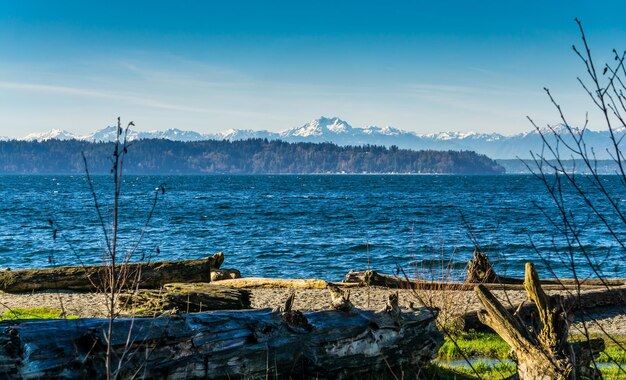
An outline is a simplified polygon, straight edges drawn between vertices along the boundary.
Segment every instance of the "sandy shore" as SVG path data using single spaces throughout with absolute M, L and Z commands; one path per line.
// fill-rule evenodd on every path
M 0 292 L 0 313 L 12 308 L 24 308 L 45 307 L 64 309 L 67 314 L 83 317 L 105 317 L 107 313 L 105 298 L 102 294 L 65 291 L 42 291 L 25 294 L 12 294 Z M 411 303 L 416 306 L 423 305 L 440 307 L 446 317 L 480 309 L 480 305 L 473 291 L 423 291 L 399 290 L 400 306 L 409 307 Z M 251 289 L 252 308 L 273 308 L 282 305 L 292 291 L 296 293 L 294 308 L 305 311 L 328 309 L 330 298 L 328 290 L 324 289 L 261 288 L 263 289 Z M 605 332 L 615 335 L 626 335 L 626 304 L 592 311 L 584 315 L 589 331 L 595 333 Z M 352 287 L 350 299 L 358 308 L 379 310 L 383 308 L 392 289 L 378 287 Z M 511 304 L 517 306 L 527 298 L 522 290 L 509 290 L 505 291 L 493 291 L 497 298 L 507 305 Z M 573 333 L 582 332 L 583 325 L 581 321 L 583 316 L 579 315 L 572 329 Z

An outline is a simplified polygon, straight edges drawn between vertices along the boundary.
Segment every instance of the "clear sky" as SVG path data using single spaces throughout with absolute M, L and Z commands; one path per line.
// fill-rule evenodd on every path
M 357 128 L 368 125 L 391 126 L 421 133 L 454 130 L 512 134 L 532 129 L 525 117 L 530 114 L 542 123 L 558 121 L 541 90 L 549 87 L 571 113 L 582 118 L 589 106 L 575 79 L 585 72 L 570 48 L 580 40 L 574 17 L 582 19 L 598 61 L 610 57 L 611 48 L 626 49 L 626 1 L 406 1 L 168 1 L 55 1 L 1 0 L 0 5 L 0 136 L 19 137 L 31 132 L 59 128 L 83 134 L 112 124 L 117 116 L 134 121 L 138 130 L 178 128 L 210 133 L 230 128 L 281 130 L 298 126 L 320 116 L 339 116 Z

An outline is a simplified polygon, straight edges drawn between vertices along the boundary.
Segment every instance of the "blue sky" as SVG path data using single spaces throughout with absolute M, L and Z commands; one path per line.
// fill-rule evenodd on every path
M 603 2 L 601 8 L 584 1 L 418 2 L 316 1 L 312 2 L 232 1 L 227 2 L 195 1 L 160 2 L 156 1 L 5 1 L 0 2 L 0 136 L 19 137 L 31 132 L 59 128 L 83 134 L 112 124 L 117 116 L 134 121 L 139 130 L 178 128 L 210 133 L 230 128 L 281 130 L 298 126 L 318 116 L 339 116 L 358 128 L 368 125 L 391 126 L 421 133 L 454 130 L 511 134 L 530 130 L 526 114 L 544 124 L 558 121 L 541 88 L 548 86 L 572 115 L 581 120 L 590 106 L 575 79 L 585 72 L 570 48 L 580 40 L 574 17 L 581 18 L 598 61 L 610 58 L 611 48 L 626 49 L 626 2 Z

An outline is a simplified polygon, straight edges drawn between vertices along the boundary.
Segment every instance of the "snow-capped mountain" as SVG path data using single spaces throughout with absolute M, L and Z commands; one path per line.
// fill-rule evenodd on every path
M 354 130 L 348 123 L 336 117 L 332 118 L 321 117 L 321 118 L 313 120 L 303 125 L 303 126 L 287 130 L 281 133 L 281 137 L 288 138 L 302 138 L 306 139 L 332 136 L 333 135 L 349 135 L 353 134 Z
M 207 140 L 206 136 L 197 132 L 181 130 L 174 128 L 163 131 L 137 131 L 130 129 L 127 138 L 128 140 L 149 139 L 155 138 L 158 139 L 166 139 L 174 141 L 192 141 Z M 100 142 L 107 142 L 114 141 L 116 137 L 116 126 L 110 126 L 88 135 L 82 136 L 76 139 L 82 140 Z
M 59 129 L 53 129 L 46 132 L 36 133 L 32 133 L 25 136 L 22 140 L 33 141 L 44 141 L 54 139 L 60 140 L 64 140 L 79 139 L 77 135 L 67 131 Z
M 362 128 L 353 127 L 345 121 L 335 117 L 321 117 L 296 128 L 288 129 L 280 133 L 263 130 L 243 129 L 231 129 L 215 134 L 205 134 L 177 129 L 170 129 L 163 131 L 140 131 L 130 130 L 128 138 L 132 140 L 141 139 L 167 139 L 177 141 L 196 141 L 213 139 L 234 141 L 255 138 L 264 138 L 270 140 L 282 140 L 290 142 L 332 142 L 339 145 L 372 145 L 397 146 L 401 148 L 420 150 L 471 150 L 498 159 L 531 158 L 530 152 L 540 152 L 542 147 L 542 138 L 536 130 L 511 136 L 506 136 L 496 133 L 484 134 L 473 132 L 443 132 L 421 135 L 392 127 L 369 126 Z M 47 132 L 29 134 L 22 139 L 26 140 L 73 139 L 91 141 L 113 141 L 115 137 L 116 127 L 107 127 L 88 135 L 80 136 L 58 129 Z M 588 130 L 584 134 L 588 148 L 593 147 L 599 160 L 610 157 L 606 150 L 611 148 L 608 132 L 600 132 Z M 562 125 L 555 129 L 561 133 L 565 132 Z M 626 134 L 625 128 L 620 134 Z M 547 133 L 549 139 L 553 134 Z
M 275 140 L 280 138 L 280 134 L 263 130 L 258 131 L 249 129 L 242 130 L 240 129 L 229 129 L 213 135 L 205 135 L 206 137 L 210 137 L 214 139 L 234 141 L 237 140 L 244 140 L 254 138 L 266 138 L 270 140 Z

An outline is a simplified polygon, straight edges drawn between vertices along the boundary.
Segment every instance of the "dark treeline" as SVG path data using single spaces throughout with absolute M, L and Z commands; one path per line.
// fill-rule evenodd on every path
M 352 146 L 344 147 L 329 143 L 291 143 L 261 139 L 237 141 L 208 141 L 186 142 L 150 139 L 131 142 L 125 164 L 125 172 L 136 174 L 199 174 L 332 173 L 413 173 L 468 174 L 499 174 L 505 172 L 502 167 L 486 156 L 467 151 L 415 151 L 377 146 Z M 96 143 L 74 140 L 66 141 L 52 140 L 41 142 L 17 141 L 0 141 L 0 172 L 29 174 L 52 173 L 56 174 L 85 172 L 81 152 L 85 152 L 91 173 L 109 173 L 111 166 L 112 143 Z

